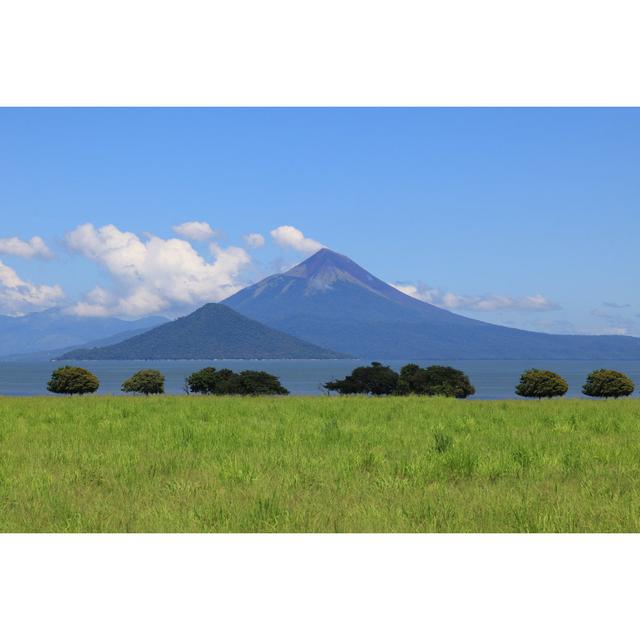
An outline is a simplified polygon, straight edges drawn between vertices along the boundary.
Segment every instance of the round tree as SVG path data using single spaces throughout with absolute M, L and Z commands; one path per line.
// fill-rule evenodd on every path
M 531 369 L 526 371 L 521 375 L 520 382 L 516 387 L 516 393 L 522 397 L 541 398 L 546 398 L 562 396 L 568 391 L 568 385 L 565 379 L 551 371 L 536 369 Z
M 590 373 L 583 388 L 583 392 L 586 396 L 607 398 L 610 397 L 616 398 L 630 395 L 634 390 L 634 383 L 628 376 L 620 372 L 612 370 L 600 369 Z
M 121 390 L 126 393 L 138 393 L 146 395 L 155 394 L 164 394 L 164 387 L 165 377 L 160 371 L 151 369 L 145 369 L 135 373 L 122 384 Z
M 76 394 L 81 395 L 89 393 L 94 393 L 99 387 L 99 380 L 94 374 L 84 368 L 69 366 L 64 366 L 53 371 L 50 379 L 47 385 L 47 390 L 53 393 L 73 395 Z

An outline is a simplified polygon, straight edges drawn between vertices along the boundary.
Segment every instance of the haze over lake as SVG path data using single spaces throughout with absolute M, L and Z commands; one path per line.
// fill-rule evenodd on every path
M 166 376 L 166 394 L 184 394 L 184 380 L 191 373 L 204 367 L 227 368 L 237 371 L 248 369 L 261 369 L 278 376 L 285 387 L 294 395 L 320 395 L 324 393 L 321 384 L 334 378 L 340 378 L 351 372 L 354 367 L 370 363 L 364 360 L 169 360 L 146 361 L 130 361 L 0 362 L 0 395 L 48 395 L 46 384 L 53 370 L 61 365 L 75 365 L 87 368 L 97 375 L 101 384 L 98 394 L 120 394 L 120 384 L 137 370 L 144 368 L 157 368 Z M 636 388 L 640 388 L 640 361 L 590 361 L 586 360 L 556 361 L 488 360 L 438 361 L 415 360 L 418 365 L 441 364 L 450 365 L 463 370 L 477 389 L 473 399 L 501 399 L 516 398 L 514 389 L 523 370 L 530 368 L 541 368 L 553 370 L 563 376 L 569 384 L 568 397 L 582 397 L 581 388 L 588 373 L 599 368 L 609 368 L 624 372 L 634 380 Z M 384 361 L 398 371 L 407 361 Z

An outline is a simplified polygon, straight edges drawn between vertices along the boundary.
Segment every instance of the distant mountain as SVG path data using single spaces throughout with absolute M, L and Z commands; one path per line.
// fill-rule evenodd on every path
M 150 316 L 138 320 L 130 321 L 113 318 L 82 317 L 69 314 L 62 309 L 54 308 L 41 312 L 31 313 L 20 317 L 0 316 L 0 356 L 29 353 L 54 351 L 109 337 L 127 331 L 145 330 L 167 322 L 167 317 Z
M 640 339 L 622 336 L 586 336 L 556 335 L 520 330 L 491 324 L 452 313 L 406 295 L 372 275 L 347 257 L 324 248 L 284 274 L 276 274 L 238 292 L 222 303 L 249 317 L 297 337 L 336 351 L 350 353 L 362 358 L 413 359 L 640 359 Z
M 98 360 L 155 359 L 325 359 L 345 357 L 341 354 L 322 348 L 268 327 L 244 316 L 223 305 L 210 303 L 188 315 L 111 346 L 91 349 L 74 350 L 62 355 L 60 359 Z
M 149 329 L 147 328 L 138 328 L 120 332 L 114 335 L 80 344 L 52 350 L 4 355 L 0 355 L 0 361 L 9 362 L 40 362 L 46 360 L 55 360 L 70 350 L 87 349 L 112 345 L 145 332 Z

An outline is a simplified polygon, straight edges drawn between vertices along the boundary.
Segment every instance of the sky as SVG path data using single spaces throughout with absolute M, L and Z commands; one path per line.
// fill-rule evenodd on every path
M 218 301 L 265 276 L 292 266 L 323 246 L 347 255 L 377 276 L 409 294 L 464 315 L 509 326 L 549 332 L 640 335 L 638 244 L 640 228 L 640 109 L 414 109 L 156 109 L 37 109 L 0 109 L 0 314 L 18 315 L 55 306 L 85 316 L 181 315 L 209 301 Z

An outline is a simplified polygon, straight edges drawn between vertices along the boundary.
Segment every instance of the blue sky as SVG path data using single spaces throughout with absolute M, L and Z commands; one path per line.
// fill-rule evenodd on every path
M 640 224 L 640 109 L 467 109 L 0 109 L 0 313 L 22 313 L 55 305 L 67 306 L 73 313 L 132 315 L 159 313 L 172 315 L 233 292 L 236 288 L 300 260 L 320 243 L 349 256 L 376 275 L 423 299 L 476 318 L 536 330 L 640 334 L 637 253 Z M 203 228 L 177 226 L 189 222 L 207 222 L 214 234 Z M 256 246 L 246 239 L 249 234 L 261 234 L 265 244 Z

